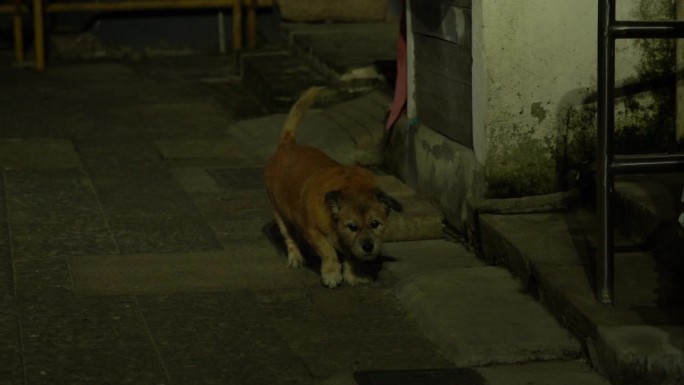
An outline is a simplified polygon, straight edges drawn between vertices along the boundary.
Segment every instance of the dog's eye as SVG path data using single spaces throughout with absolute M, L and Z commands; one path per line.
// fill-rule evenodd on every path
M 348 229 L 353 232 L 357 232 L 359 230 L 359 226 L 353 223 L 351 223 L 347 225 Z
M 381 222 L 377 220 L 373 220 L 370 225 L 374 229 L 380 226 L 381 224 Z

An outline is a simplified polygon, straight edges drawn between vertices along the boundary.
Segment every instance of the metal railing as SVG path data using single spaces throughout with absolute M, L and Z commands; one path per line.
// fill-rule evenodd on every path
M 684 154 L 660 155 L 643 155 L 615 156 L 613 151 L 615 74 L 615 39 L 653 38 L 684 38 L 684 22 L 674 21 L 615 21 L 615 8 L 616 0 L 599 0 L 598 19 L 598 100 L 597 199 L 598 232 L 596 262 L 596 296 L 599 301 L 606 304 L 612 304 L 614 297 L 614 211 L 612 202 L 615 176 L 625 174 L 684 172 Z

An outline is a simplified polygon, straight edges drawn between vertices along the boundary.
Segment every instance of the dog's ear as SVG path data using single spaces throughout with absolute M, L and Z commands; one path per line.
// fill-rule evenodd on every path
M 339 217 L 340 205 L 342 194 L 341 190 L 333 190 L 325 193 L 325 204 L 330 208 L 332 215 L 334 219 L 338 219 Z
M 376 196 L 379 201 L 386 206 L 387 210 L 393 210 L 400 213 L 403 209 L 402 204 L 394 198 L 389 195 L 381 190 L 376 190 Z

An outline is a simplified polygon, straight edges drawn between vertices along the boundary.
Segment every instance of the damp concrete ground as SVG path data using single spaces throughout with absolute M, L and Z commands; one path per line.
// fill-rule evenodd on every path
M 273 145 L 283 114 L 272 114 L 236 75 L 230 61 L 222 57 L 168 58 L 133 63 L 121 62 L 68 63 L 51 66 L 43 73 L 9 66 L 10 56 L 3 53 L 0 73 L 0 306 L 0 384 L 308 384 L 433 383 L 447 374 L 470 384 L 607 384 L 606 380 L 591 369 L 578 340 L 529 295 L 507 269 L 484 265 L 467 247 L 442 234 L 434 207 L 388 175 L 379 175 L 384 187 L 404 201 L 408 212 L 394 217 L 394 228 L 382 262 L 374 265 L 378 278 L 368 285 L 330 290 L 321 286 L 316 270 L 287 268 L 273 236 L 270 211 L 259 173 Z M 381 133 L 385 96 L 373 92 L 353 100 L 313 110 L 302 125 L 302 139 L 318 145 L 347 161 L 377 162 L 379 134 L 372 130 L 373 119 Z

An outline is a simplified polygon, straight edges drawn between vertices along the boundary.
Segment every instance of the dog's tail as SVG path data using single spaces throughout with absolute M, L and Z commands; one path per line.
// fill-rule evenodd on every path
M 280 138 L 279 144 L 295 143 L 295 131 L 301 120 L 305 112 L 314 104 L 317 96 L 324 87 L 311 87 L 302 94 L 292 107 L 284 123 Z

